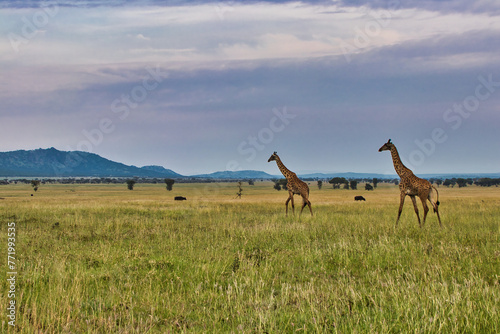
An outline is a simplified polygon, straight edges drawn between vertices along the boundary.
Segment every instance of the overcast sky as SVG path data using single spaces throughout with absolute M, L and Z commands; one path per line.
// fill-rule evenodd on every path
M 160 165 L 185 175 L 226 170 L 253 169 L 279 174 L 276 164 L 266 161 L 276 150 L 288 168 L 297 172 L 309 171 L 394 173 L 390 153 L 377 151 L 389 138 L 395 143 L 403 160 L 416 173 L 500 172 L 500 4 L 497 0 L 355 1 L 68 1 L 59 2 L 37 1 L 1 1 L 0 9 L 0 151 L 54 147 L 60 150 L 79 150 L 93 152 L 109 159 L 131 165 Z

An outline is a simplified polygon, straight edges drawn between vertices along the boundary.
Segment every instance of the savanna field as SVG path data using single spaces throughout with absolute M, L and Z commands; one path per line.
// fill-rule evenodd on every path
M 30 185 L 0 185 L 0 247 L 1 251 L 0 308 L 1 332 L 44 333 L 409 333 L 500 333 L 500 187 L 438 188 L 443 229 L 439 227 L 437 216 L 430 211 L 424 228 L 420 229 L 411 202 L 407 199 L 397 229 L 395 225 L 399 203 L 399 188 L 391 184 L 380 184 L 374 191 L 333 189 L 324 185 L 320 191 L 314 182 L 309 182 L 314 216 L 310 216 L 307 207 L 299 218 L 301 198 L 295 195 L 296 213 L 285 218 L 286 191 L 274 191 L 272 182 L 257 182 L 253 187 L 244 182 L 241 200 L 236 197 L 237 183 L 177 184 L 168 192 L 162 184 L 136 184 L 132 192 L 124 185 L 42 185 L 35 194 Z M 9 284 L 7 277 L 8 227 L 15 222 L 15 256 L 17 276 L 15 290 L 16 314 L 15 327 L 8 326 Z M 354 202 L 354 195 L 363 195 L 367 202 Z M 187 201 L 173 201 L 176 195 L 187 196 Z

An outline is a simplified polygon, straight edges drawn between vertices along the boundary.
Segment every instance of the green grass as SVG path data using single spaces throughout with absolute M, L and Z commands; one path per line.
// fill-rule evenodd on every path
M 444 228 L 440 228 L 435 215 L 430 212 L 423 230 L 419 228 L 410 200 L 406 202 L 398 229 L 394 225 L 399 204 L 398 187 L 382 184 L 373 192 L 327 189 L 320 190 L 311 182 L 311 200 L 315 216 L 311 218 L 306 208 L 302 216 L 284 216 L 286 193 L 273 190 L 271 183 L 258 183 L 254 186 L 243 185 L 243 199 L 236 199 L 237 184 L 175 184 L 173 192 L 167 192 L 164 186 L 137 184 L 132 192 L 124 185 L 42 185 L 32 198 L 31 186 L 24 185 L 0 186 L 0 242 L 2 261 L 0 276 L 0 317 L 2 332 L 45 333 L 142 333 L 150 332 L 226 333 L 370 333 L 431 332 L 454 333 L 500 333 L 500 230 L 500 190 L 496 188 L 440 188 L 440 211 Z M 7 325 L 8 284 L 6 280 L 7 226 L 8 222 L 16 222 L 17 283 L 16 288 L 17 317 L 15 330 Z M 175 195 L 187 196 L 185 203 L 172 201 Z M 360 193 L 367 202 L 354 202 L 353 197 Z M 296 206 L 300 207 L 300 200 L 296 195 Z

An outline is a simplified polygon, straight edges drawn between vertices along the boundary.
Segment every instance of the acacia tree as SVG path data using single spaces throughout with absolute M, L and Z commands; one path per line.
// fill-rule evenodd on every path
M 40 184 L 40 181 L 38 180 L 33 180 L 32 179 L 31 184 L 35 192 L 37 191 Z
M 463 178 L 458 178 L 456 182 L 458 184 L 459 188 L 464 187 L 468 186 L 467 185 L 467 180 Z
M 137 181 L 133 180 L 130 179 L 126 181 L 127 185 L 127 187 L 129 190 L 133 190 L 134 186 L 136 182 Z
M 173 185 L 175 182 L 175 180 L 173 179 L 168 178 L 164 179 L 165 184 L 166 182 L 166 187 L 167 191 L 171 191 L 173 189 Z
M 350 182 L 350 186 L 352 190 L 357 190 L 357 183 L 359 183 L 355 180 L 351 180 Z
M 287 186 L 288 182 L 287 179 L 283 178 L 281 179 L 278 180 L 278 181 L 282 189 L 287 190 L 288 190 Z
M 347 179 L 346 179 L 342 177 L 335 177 L 330 180 L 329 181 L 330 184 L 332 184 L 334 189 L 340 189 L 340 185 L 348 183 Z
M 452 178 L 453 179 L 445 179 L 445 181 L 443 183 L 444 186 L 449 187 L 451 185 L 453 187 L 454 187 L 456 183 L 456 179 Z

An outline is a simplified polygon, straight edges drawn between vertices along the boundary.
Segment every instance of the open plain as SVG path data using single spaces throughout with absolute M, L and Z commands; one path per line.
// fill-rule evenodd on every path
M 168 192 L 162 184 L 136 184 L 132 192 L 124 185 L 42 185 L 35 194 L 29 185 L 6 185 L 0 187 L 0 245 L 2 261 L 0 280 L 0 319 L 2 332 L 47 333 L 332 333 L 496 333 L 500 332 L 500 188 L 493 187 L 438 188 L 443 229 L 439 227 L 436 215 L 430 211 L 425 226 L 420 230 L 410 199 L 406 201 L 399 225 L 395 227 L 399 198 L 398 186 L 382 183 L 373 191 L 333 189 L 324 185 L 320 191 L 314 182 L 309 182 L 313 218 L 306 209 L 299 218 L 300 197 L 295 197 L 295 215 L 285 216 L 286 191 L 275 191 L 271 182 L 256 182 L 253 186 L 243 183 L 241 199 L 236 197 L 237 183 L 177 184 Z M 14 298 L 8 298 L 7 263 L 8 227 L 15 222 L 16 281 Z M 16 302 L 16 327 L 8 326 L 8 300 Z M 354 195 L 363 195 L 367 202 L 354 202 Z M 186 201 L 174 201 L 174 196 L 186 196 Z

